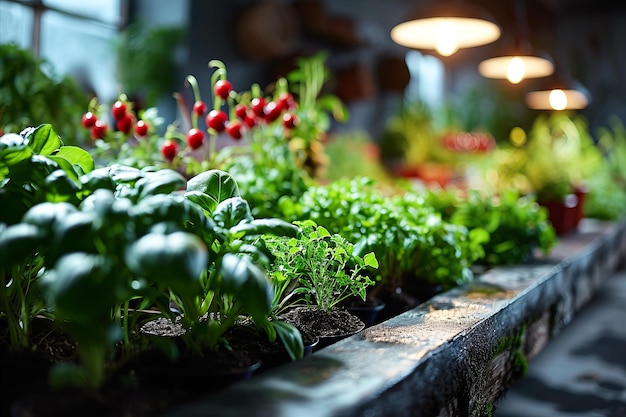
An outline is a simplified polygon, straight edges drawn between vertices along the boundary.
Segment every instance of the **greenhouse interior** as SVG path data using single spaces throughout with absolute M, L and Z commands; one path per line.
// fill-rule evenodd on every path
M 257 417 L 626 417 L 626 234 L 626 60 L 622 42 L 626 37 L 626 4 L 608 0 L 176 0 L 0 0 L 0 416 Z

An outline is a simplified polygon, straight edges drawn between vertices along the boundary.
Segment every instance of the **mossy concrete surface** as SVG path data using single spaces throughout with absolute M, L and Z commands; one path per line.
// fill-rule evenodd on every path
M 527 362 L 547 344 L 552 336 L 570 323 L 575 313 L 591 299 L 605 278 L 611 275 L 626 252 L 626 222 L 599 222 L 585 219 L 577 232 L 563 237 L 549 256 L 537 255 L 531 263 L 491 269 L 481 274 L 475 282 L 439 295 L 422 305 L 318 351 L 311 356 L 270 371 L 173 411 L 168 417 L 220 416 L 245 417 L 400 416 L 490 416 L 493 410 L 493 405 L 525 371 Z

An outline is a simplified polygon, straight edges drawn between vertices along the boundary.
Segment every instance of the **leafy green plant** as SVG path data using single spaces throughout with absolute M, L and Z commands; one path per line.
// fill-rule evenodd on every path
M 282 207 L 285 218 L 300 220 L 311 219 L 332 233 L 337 233 L 354 243 L 354 253 L 361 256 L 373 251 L 379 263 L 375 276 L 377 283 L 368 295 L 374 297 L 378 292 L 400 287 L 406 276 L 440 284 L 449 287 L 465 282 L 473 277 L 470 267 L 478 255 L 482 253 L 476 237 L 470 236 L 467 228 L 447 222 L 416 194 L 406 193 L 392 197 L 384 195 L 371 178 L 359 178 L 338 180 L 328 184 L 309 188 L 295 205 L 283 202 Z
M 76 117 L 85 107 L 89 101 L 88 95 L 68 76 L 62 77 L 57 74 L 51 64 L 46 60 L 34 57 L 31 51 L 21 48 L 14 44 L 0 44 L 0 137 L 4 133 L 18 133 L 27 127 L 48 123 L 53 125 L 63 138 L 66 144 L 76 144 L 84 142 L 85 137 L 76 122 Z
M 287 307 L 292 307 L 299 302 L 309 306 L 314 304 L 329 314 L 333 308 L 348 298 L 359 297 L 365 301 L 367 287 L 375 283 L 364 272 L 379 267 L 374 252 L 367 253 L 362 257 L 355 254 L 353 244 L 338 234 L 331 234 L 323 227 L 316 225 L 313 220 L 294 223 L 303 230 L 299 238 L 284 238 L 280 237 L 264 239 L 265 243 L 276 258 L 269 272 L 276 290 L 274 294 L 274 313 L 278 314 Z
M 432 190 L 427 193 L 427 201 L 438 209 L 450 222 L 468 227 L 472 234 L 478 236 L 484 252 L 474 262 L 478 264 L 487 265 L 521 264 L 531 258 L 536 248 L 547 254 L 555 245 L 557 241 L 555 230 L 549 222 L 546 208 L 538 204 L 533 194 L 522 196 L 518 190 L 506 190 L 495 196 L 476 190 L 471 190 L 464 195 L 448 190 Z
M 33 348 L 31 337 L 31 323 L 34 317 L 49 314 L 36 284 L 44 268 L 43 252 L 47 249 L 42 230 L 34 225 L 21 222 L 22 218 L 33 206 L 50 201 L 60 202 L 57 210 L 50 210 L 42 214 L 48 218 L 65 215 L 79 200 L 79 176 L 93 170 L 93 161 L 87 152 L 75 146 L 65 146 L 50 125 L 42 125 L 36 128 L 27 128 L 19 134 L 9 133 L 0 137 L 0 228 L 0 316 L 7 322 L 9 350 L 25 350 Z
M 89 153 L 77 146 L 65 145 L 50 124 L 45 124 L 35 128 L 27 128 L 19 134 L 11 133 L 3 135 L 0 139 L 0 204 L 2 208 L 0 215 L 0 222 L 10 224 L 18 222 L 27 209 L 40 202 L 49 201 L 77 201 L 77 193 L 79 188 L 77 184 L 79 175 L 90 172 L 94 167 L 94 162 Z
M 606 220 L 617 220 L 626 214 L 626 130 L 623 125 L 616 117 L 611 122 L 611 126 L 599 129 L 597 145 L 603 156 L 603 162 L 586 181 L 588 192 L 585 203 L 585 216 Z
M 294 359 L 303 355 L 303 339 L 294 327 L 270 318 L 272 285 L 262 269 L 270 259 L 265 248 L 254 245 L 259 236 L 268 233 L 296 236 L 298 228 L 279 219 L 254 219 L 233 178 L 223 171 L 209 171 L 187 181 L 181 174 L 170 169 L 154 171 L 113 164 L 79 176 L 71 189 L 72 202 L 56 199 L 32 204 L 17 223 L 1 227 L 0 244 L 3 284 L 0 295 L 1 312 L 16 330 L 11 332 L 11 342 L 22 347 L 30 317 L 43 312 L 60 324 L 77 343 L 78 362 L 55 365 L 52 380 L 59 385 L 73 384 L 96 390 L 117 366 L 110 362 L 112 352 L 117 351 L 118 365 L 145 347 L 145 343 L 133 337 L 141 316 L 135 312 L 153 307 L 164 316 L 181 323 L 186 331 L 182 339 L 196 354 L 229 344 L 223 335 L 238 317 L 249 316 L 271 341 L 280 337 Z M 8 155 L 21 155 L 25 148 L 16 146 Z M 171 301 L 180 306 L 182 315 L 169 309 Z M 38 189 L 43 178 L 30 182 L 33 189 Z M 28 143 L 34 147 L 38 142 L 33 139 Z M 96 299 L 87 294 L 99 294 Z

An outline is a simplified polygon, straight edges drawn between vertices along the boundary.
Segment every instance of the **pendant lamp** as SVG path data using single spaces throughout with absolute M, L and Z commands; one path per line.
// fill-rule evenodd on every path
M 460 49 L 474 47 L 492 43 L 500 37 L 501 31 L 499 26 L 491 16 L 482 9 L 467 2 L 459 0 L 433 0 L 428 4 L 415 10 L 407 21 L 400 23 L 393 28 L 390 34 L 393 41 L 400 45 L 416 49 L 437 51 L 441 56 L 450 56 Z
M 545 77 L 551 75 L 554 71 L 554 66 L 551 59 L 545 54 L 535 53 L 530 44 L 527 33 L 527 23 L 526 12 L 523 0 L 517 0 L 516 4 L 515 13 L 517 22 L 515 34 L 513 38 L 513 42 L 502 55 L 487 59 L 481 62 L 478 67 L 478 71 L 484 78 L 501 79 L 506 79 L 513 84 L 519 84 L 523 79 Z
M 527 92 L 525 98 L 526 103 L 529 108 L 539 110 L 579 110 L 585 108 L 589 103 L 590 99 L 590 95 L 587 89 L 579 82 L 571 78 L 557 68 L 554 75 L 548 79 L 545 84 L 545 88 Z

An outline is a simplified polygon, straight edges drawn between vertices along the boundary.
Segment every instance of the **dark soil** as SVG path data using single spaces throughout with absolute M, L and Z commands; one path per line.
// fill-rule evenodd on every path
M 279 319 L 293 324 L 304 335 L 323 338 L 328 337 L 346 337 L 356 333 L 364 328 L 365 324 L 355 315 L 351 313 L 344 308 L 340 307 L 333 308 L 330 313 L 316 307 L 303 306 L 294 308 L 279 316 Z
M 138 417 L 159 416 L 184 403 L 224 388 L 291 360 L 280 341 L 270 342 L 264 334 L 246 322 L 240 322 L 226 335 L 231 347 L 205 353 L 202 357 L 185 353 L 182 349 L 179 359 L 172 361 L 159 349 L 150 349 L 139 354 L 111 375 L 107 383 L 99 391 L 89 393 L 76 388 L 55 390 L 48 385 L 47 376 L 53 363 L 75 360 L 75 345 L 61 333 L 50 331 L 40 338 L 38 351 L 19 355 L 0 350 L 2 362 L 2 388 L 0 417 L 50 417 L 55 416 L 72 417 L 79 416 L 106 417 L 129 416 Z M 360 331 L 366 326 L 360 319 L 343 308 L 334 308 L 329 315 L 318 308 L 300 307 L 281 315 L 280 319 L 294 325 L 302 333 L 305 344 L 305 355 L 310 354 L 315 346 L 323 346 Z M 185 331 L 177 324 L 165 319 L 154 319 L 143 325 L 142 331 L 155 337 L 178 338 Z

